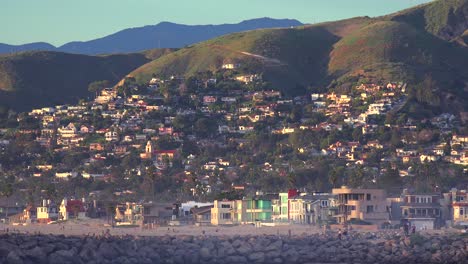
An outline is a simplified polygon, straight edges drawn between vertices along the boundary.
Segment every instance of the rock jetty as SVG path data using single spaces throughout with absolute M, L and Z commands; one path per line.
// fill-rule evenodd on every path
M 154 263 L 288 263 L 468 263 L 468 236 L 454 235 L 416 235 L 405 237 L 395 233 L 357 233 L 349 235 L 341 240 L 334 234 L 287 236 L 264 235 L 260 236 L 190 236 L 184 235 L 156 237 L 142 237 L 126 236 L 122 237 L 96 236 L 69 237 L 61 235 L 42 235 L 8 234 L 0 235 L 0 263 L 22 264 L 27 263 Z

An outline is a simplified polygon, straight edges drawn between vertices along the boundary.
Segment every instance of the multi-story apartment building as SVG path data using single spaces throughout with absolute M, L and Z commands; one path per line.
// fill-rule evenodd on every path
M 258 197 L 240 200 L 225 200 L 221 201 L 215 200 L 213 208 L 211 208 L 211 225 L 223 225 L 246 224 L 260 222 L 270 222 L 272 219 L 272 212 L 273 212 L 271 199 L 269 199 Z
M 449 192 L 444 194 L 444 198 L 446 202 L 448 208 L 449 220 L 451 220 L 453 225 L 468 225 L 468 192 L 465 190 L 461 190 L 453 189 Z
M 386 192 L 381 189 L 356 189 L 343 186 L 344 187 L 332 189 L 332 194 L 337 195 L 336 199 L 338 210 L 336 217 L 339 223 L 344 223 L 355 220 L 360 220 L 378 225 L 388 222 L 389 216 L 386 198 Z
M 419 194 L 411 193 L 406 190 L 403 191 L 401 202 L 402 201 L 401 207 L 402 213 L 402 222 L 408 222 L 412 225 L 416 226 L 417 229 L 432 229 L 437 228 L 445 224 L 442 218 L 442 208 L 440 202 L 440 194 Z

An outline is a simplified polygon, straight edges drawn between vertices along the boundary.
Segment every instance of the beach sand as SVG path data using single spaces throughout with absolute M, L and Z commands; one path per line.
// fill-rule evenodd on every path
M 230 236 L 240 235 L 244 236 L 249 235 L 289 235 L 289 231 L 293 235 L 314 235 L 323 231 L 317 227 L 309 225 L 294 225 L 268 226 L 256 227 L 252 225 L 220 226 L 198 226 L 192 225 L 170 226 L 162 226 L 151 229 L 143 229 L 140 227 L 110 227 L 105 220 L 90 219 L 88 220 L 78 221 L 74 220 L 55 224 L 44 224 L 10 225 L 0 224 L 0 232 L 14 232 L 34 234 L 37 233 L 46 234 L 74 236 L 89 235 L 103 235 L 108 229 L 111 235 L 159 236 L 170 235 L 191 235 L 196 236 L 200 235 L 217 236 L 225 235 Z

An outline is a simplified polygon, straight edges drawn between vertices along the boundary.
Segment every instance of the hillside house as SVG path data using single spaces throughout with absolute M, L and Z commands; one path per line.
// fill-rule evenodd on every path
M 78 131 L 76 127 L 73 123 L 69 123 L 68 125 L 64 127 L 58 128 L 58 132 L 60 136 L 60 137 L 65 138 L 71 138 L 77 136 L 77 133 Z
M 104 148 L 103 144 L 99 143 L 90 143 L 89 147 L 89 151 L 103 151 L 104 149 Z
M 261 77 L 257 74 L 253 74 L 249 75 L 244 75 L 236 76 L 235 78 L 236 80 L 241 82 L 245 84 L 247 84 L 256 81 L 261 80 Z
M 105 133 L 105 140 L 108 142 L 114 142 L 119 140 L 119 137 L 117 132 L 115 131 L 109 131 Z
M 221 68 L 223 69 L 227 69 L 230 70 L 239 68 L 241 65 L 238 63 L 226 62 L 228 63 L 223 63 Z
M 217 102 L 217 97 L 215 96 L 203 96 L 203 103 L 206 104 L 212 104 Z

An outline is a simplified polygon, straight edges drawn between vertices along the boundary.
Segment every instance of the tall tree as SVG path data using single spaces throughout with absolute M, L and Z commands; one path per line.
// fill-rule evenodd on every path
M 7 182 L 1 184 L 1 196 L 5 197 L 7 200 L 5 213 L 5 217 L 7 220 L 8 216 L 9 209 L 8 204 L 8 198 L 12 196 L 13 194 L 13 186 L 11 183 Z
M 94 93 L 96 98 L 100 91 L 101 91 L 105 88 L 109 86 L 110 84 L 110 82 L 106 80 L 103 80 L 99 81 L 95 81 L 89 84 L 88 87 L 88 91 Z

